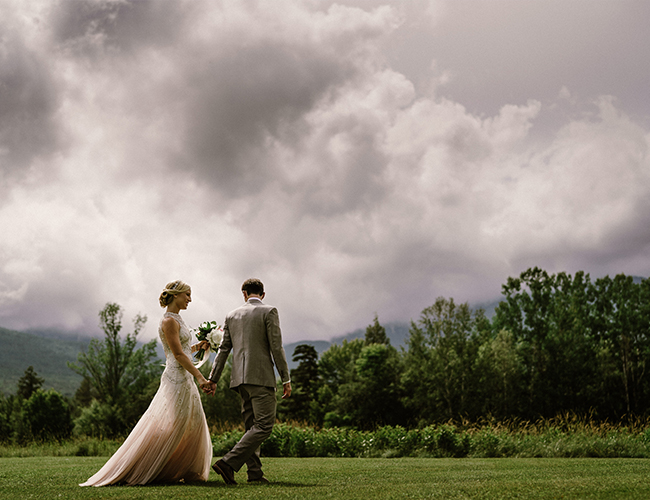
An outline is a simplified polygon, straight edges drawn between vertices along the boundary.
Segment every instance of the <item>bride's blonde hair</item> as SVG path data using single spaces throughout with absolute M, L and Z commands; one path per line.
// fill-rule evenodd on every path
M 190 286 L 184 282 L 180 280 L 176 280 L 167 284 L 161 294 L 159 298 L 159 302 L 162 307 L 166 307 L 173 301 L 175 296 L 186 291 L 190 290 Z

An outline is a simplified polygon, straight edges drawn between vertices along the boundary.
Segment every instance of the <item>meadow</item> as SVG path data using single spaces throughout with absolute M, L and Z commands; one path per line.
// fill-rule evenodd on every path
M 266 475 L 273 483 L 269 485 L 248 485 L 244 469 L 237 474 L 238 486 L 227 486 L 212 470 L 206 483 L 154 485 L 135 487 L 80 488 L 78 484 L 94 474 L 120 445 L 122 440 L 76 438 L 60 442 L 31 443 L 26 445 L 0 445 L 0 499 L 53 498 L 79 499 L 94 498 L 282 499 L 427 499 L 588 498 L 593 499 L 650 498 L 650 434 L 647 421 L 639 420 L 619 424 L 597 423 L 568 414 L 561 417 L 533 422 L 512 421 L 477 424 L 451 423 L 411 430 L 389 426 L 366 432 L 343 428 L 318 429 L 296 424 L 278 423 L 262 449 Z M 241 427 L 213 429 L 214 454 L 219 457 L 241 436 Z
M 244 470 L 237 473 L 238 486 L 227 486 L 212 470 L 206 483 L 136 486 L 115 486 L 100 488 L 82 488 L 77 485 L 96 472 L 105 461 L 106 457 L 29 457 L 0 459 L 0 497 L 9 500 L 66 498 L 71 499 L 148 499 L 153 498 L 204 499 L 370 499 L 507 499 L 511 498 L 542 499 L 645 499 L 650 497 L 650 462 L 642 459 L 451 459 L 402 458 L 390 459 L 325 458 L 264 458 L 266 475 L 273 483 L 269 485 L 248 485 Z

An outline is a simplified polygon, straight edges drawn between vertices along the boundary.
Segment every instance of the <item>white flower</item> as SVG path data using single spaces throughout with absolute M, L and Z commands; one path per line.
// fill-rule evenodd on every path
M 206 339 L 210 344 L 212 350 L 216 352 L 218 349 L 222 339 L 223 335 L 223 331 L 219 328 L 215 328 L 213 331 L 208 334 Z

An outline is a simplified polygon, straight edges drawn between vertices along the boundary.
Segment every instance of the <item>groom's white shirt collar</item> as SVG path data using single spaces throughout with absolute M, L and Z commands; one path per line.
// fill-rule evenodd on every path
M 247 302 L 256 301 L 260 302 L 261 304 L 262 300 L 258 297 L 249 297 L 247 301 Z

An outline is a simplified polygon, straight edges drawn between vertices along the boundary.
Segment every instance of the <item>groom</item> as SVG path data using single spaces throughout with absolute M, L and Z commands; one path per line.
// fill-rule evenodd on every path
M 270 435 L 275 422 L 276 410 L 276 380 L 273 367 L 274 362 L 283 383 L 283 399 L 291 395 L 291 386 L 288 367 L 282 341 L 277 308 L 261 303 L 265 295 L 263 283 L 257 279 L 248 279 L 241 285 L 245 304 L 229 313 L 225 320 L 223 338 L 209 377 L 210 385 L 206 392 L 213 395 L 231 349 L 233 354 L 230 388 L 238 392 L 242 403 L 242 413 L 246 431 L 240 441 L 221 459 L 214 464 L 213 468 L 224 480 L 227 484 L 236 484 L 234 472 L 240 470 L 244 463 L 247 464 L 248 482 L 268 483 L 262 472 L 259 446 Z

